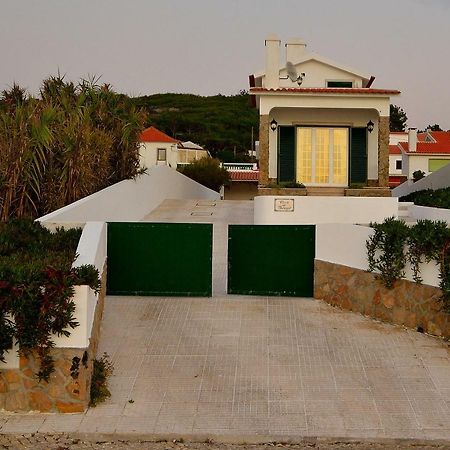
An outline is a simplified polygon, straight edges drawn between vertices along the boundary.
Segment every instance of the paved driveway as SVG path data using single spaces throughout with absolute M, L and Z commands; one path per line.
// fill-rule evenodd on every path
M 101 349 L 110 353 L 115 365 L 115 373 L 111 380 L 112 398 L 105 404 L 89 411 L 85 421 L 98 431 L 105 429 L 118 432 L 228 435 L 378 437 L 450 438 L 450 362 L 448 350 L 441 341 L 418 333 L 379 323 L 355 314 L 335 309 L 319 301 L 307 299 L 227 296 L 212 299 L 107 297 Z

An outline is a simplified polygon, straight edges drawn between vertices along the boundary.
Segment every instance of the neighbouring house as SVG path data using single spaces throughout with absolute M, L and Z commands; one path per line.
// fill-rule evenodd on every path
M 389 139 L 389 185 L 392 189 L 397 186 L 406 181 L 407 177 L 403 175 L 402 166 L 402 157 L 401 150 L 399 146 L 399 142 L 406 142 L 408 138 L 408 132 L 390 132 Z
M 169 136 L 163 132 L 152 126 L 143 131 L 140 136 L 140 161 L 142 166 L 149 168 L 155 165 L 167 165 L 175 169 L 177 168 L 178 158 L 178 147 L 179 141 Z
M 175 169 L 180 165 L 189 164 L 196 160 L 206 157 L 210 157 L 209 152 L 201 146 L 190 141 L 182 142 L 175 139 L 152 126 L 143 131 L 140 136 L 140 157 L 141 165 L 147 168 L 156 165 L 167 165 Z
M 416 128 L 409 128 L 406 139 L 401 140 L 397 143 L 397 147 L 401 154 L 401 160 L 402 174 L 409 179 L 413 179 L 414 172 L 421 171 L 428 175 L 440 169 L 450 163 L 450 131 L 426 131 L 418 134 Z
M 222 165 L 229 173 L 231 182 L 229 186 L 225 186 L 224 191 L 224 200 L 253 200 L 258 194 L 258 187 L 259 171 L 256 163 L 223 163 Z
M 266 54 L 266 66 L 264 71 L 250 75 L 250 92 L 260 113 L 259 160 L 260 173 L 259 180 L 260 187 L 288 182 L 304 183 L 308 194 L 331 195 L 389 195 L 389 115 L 390 97 L 401 94 L 398 90 L 372 88 L 374 77 L 332 61 L 317 54 L 307 52 L 305 43 L 297 38 L 286 42 L 286 62 L 280 68 L 280 40 L 274 35 L 265 40 Z M 271 194 L 270 189 L 264 189 L 265 193 Z M 366 189 L 347 189 L 357 187 Z
M 179 143 L 178 150 L 178 164 L 189 164 L 199 159 L 207 157 L 211 157 L 208 151 L 199 145 L 190 141 L 188 141 Z

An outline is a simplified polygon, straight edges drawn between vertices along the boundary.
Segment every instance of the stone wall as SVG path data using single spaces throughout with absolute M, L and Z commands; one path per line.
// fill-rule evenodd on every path
M 74 348 L 53 348 L 51 354 L 55 362 L 55 370 L 51 375 L 48 383 L 44 381 L 39 382 L 35 374 L 39 371 L 38 357 L 34 354 L 20 357 L 19 369 L 0 369 L 0 410 L 15 411 L 31 411 L 68 413 L 81 412 L 87 408 L 90 398 L 90 385 L 93 367 L 93 362 L 97 350 L 106 289 L 106 266 L 102 275 L 102 289 L 99 295 L 94 318 L 92 332 L 89 347 L 84 349 Z
M 259 185 L 267 185 L 269 182 L 269 115 L 260 115 L 259 138 Z
M 373 274 L 362 270 L 323 261 L 316 259 L 314 278 L 314 297 L 323 300 L 332 305 L 356 312 L 387 322 L 405 326 L 414 329 L 420 329 L 432 335 L 450 337 L 450 315 L 442 311 L 439 299 L 441 295 L 440 289 L 425 284 L 420 285 L 408 280 L 397 280 L 393 289 L 387 289 Z
M 382 116 L 379 118 L 378 137 L 378 187 L 389 187 L 389 121 L 389 117 Z

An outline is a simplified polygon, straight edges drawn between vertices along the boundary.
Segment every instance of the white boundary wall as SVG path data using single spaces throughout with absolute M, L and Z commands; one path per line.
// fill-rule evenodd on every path
M 438 189 L 445 188 L 450 186 L 450 164 L 445 166 L 439 170 L 429 175 L 414 183 L 412 180 L 408 180 L 392 190 L 392 197 L 401 197 L 413 192 L 429 189 L 437 190 Z
M 316 252 L 315 259 L 364 270 L 368 269 L 366 241 L 375 232 L 371 227 L 346 224 L 320 224 L 316 226 Z M 439 267 L 433 262 L 428 264 L 422 263 L 420 267 L 423 283 L 437 287 L 439 286 Z M 405 272 L 405 279 L 413 282 L 412 272 L 409 264 L 407 261 Z
M 435 221 L 442 220 L 440 221 L 445 221 L 450 224 L 450 209 L 437 208 L 421 206 L 413 205 L 408 206 L 409 215 L 417 220 L 422 219 L 427 219 Z
M 65 223 L 80 224 L 90 221 L 99 221 L 103 222 L 114 221 L 139 221 L 152 211 L 165 199 L 203 199 L 218 200 L 220 195 L 176 171 L 166 166 L 155 166 L 148 169 L 148 173 L 140 176 L 134 180 L 125 180 L 77 201 L 38 219 L 44 225 L 64 225 Z
M 80 325 L 74 329 L 69 329 L 70 333 L 70 337 L 58 336 L 54 335 L 53 338 L 57 348 L 87 348 L 89 345 L 98 297 L 89 286 L 84 285 L 75 287 L 74 299 L 76 307 L 74 316 Z M 101 277 L 105 266 L 106 258 L 106 224 L 102 222 L 88 222 L 84 227 L 76 252 L 78 256 L 74 262 L 72 267 L 77 267 L 86 264 L 91 264 L 95 266 L 99 272 Z M 19 368 L 19 359 L 16 347 L 6 356 L 6 364 L 1 364 L 0 368 Z
M 398 216 L 398 198 L 382 197 L 352 197 L 302 196 L 259 196 L 254 198 L 254 224 L 311 224 L 334 223 L 367 224 L 371 222 L 382 222 L 385 218 Z M 292 200 L 293 204 L 293 211 L 275 211 L 275 199 Z

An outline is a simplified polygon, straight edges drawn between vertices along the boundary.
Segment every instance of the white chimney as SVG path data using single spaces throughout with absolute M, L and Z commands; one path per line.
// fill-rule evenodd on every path
M 286 50 L 286 62 L 290 62 L 294 64 L 298 63 L 306 52 L 306 43 L 300 39 L 296 38 L 292 38 L 285 44 Z
M 417 150 L 417 128 L 409 128 L 408 131 L 408 144 L 409 152 L 416 152 Z
M 280 41 L 276 35 L 269 35 L 265 41 L 266 53 L 265 81 L 265 88 L 279 88 L 279 75 L 280 53 L 279 49 L 280 45 Z

